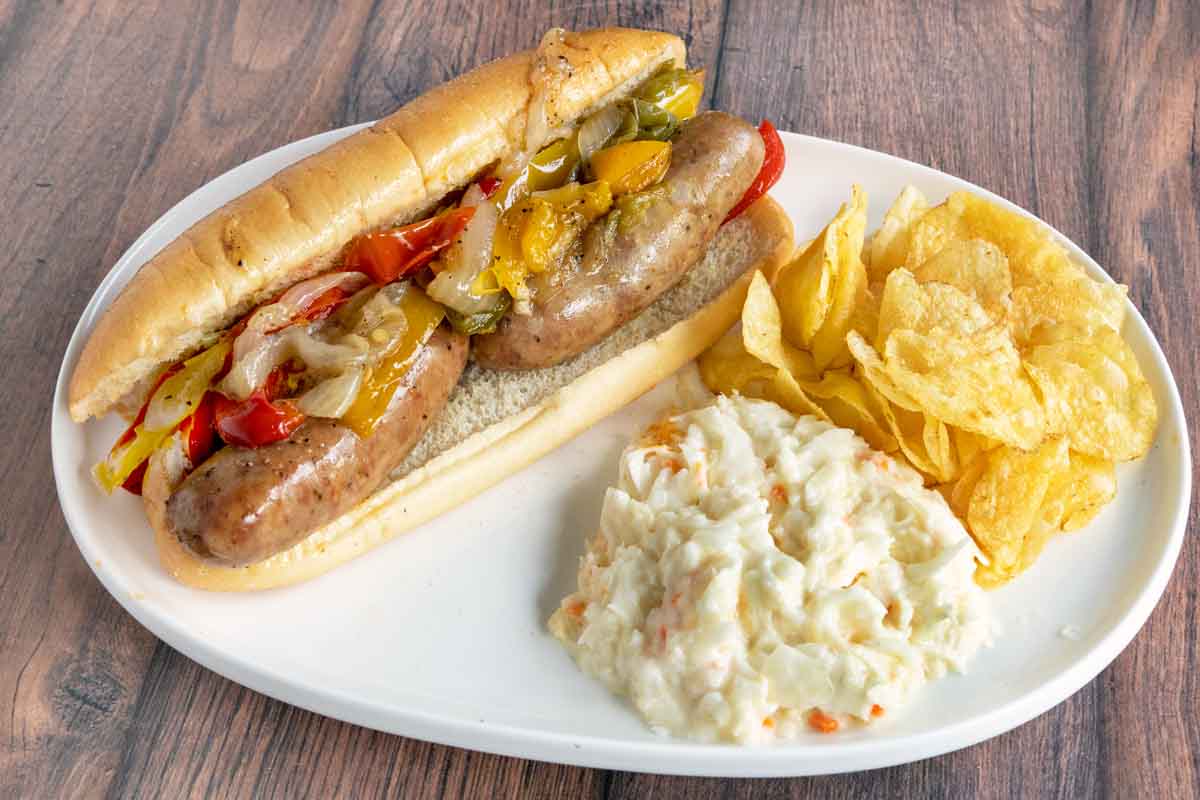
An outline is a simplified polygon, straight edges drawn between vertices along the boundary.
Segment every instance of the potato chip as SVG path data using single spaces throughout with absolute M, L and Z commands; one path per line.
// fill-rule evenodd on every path
M 917 400 L 902 390 L 891 380 L 877 351 L 856 331 L 852 331 L 847 334 L 847 345 L 856 362 L 856 367 L 862 374 L 863 381 L 870 386 L 883 397 L 902 408 L 919 412 L 921 408 Z
M 960 412 L 950 416 L 945 403 L 927 402 L 927 391 L 915 388 L 920 383 L 910 370 L 885 358 L 884 369 L 894 386 L 917 403 L 918 410 L 935 418 L 925 425 L 926 437 L 938 446 L 926 450 L 934 470 L 925 470 L 939 480 L 948 480 L 958 471 L 957 460 L 941 420 L 1022 447 L 1034 446 L 1045 432 L 1038 426 L 1036 397 L 1028 389 L 1028 383 L 1019 368 L 1019 358 L 1002 330 L 972 296 L 949 284 L 936 283 L 919 284 L 912 273 L 902 268 L 889 273 L 879 311 L 877 346 L 888 353 L 888 339 L 897 331 L 922 337 L 925 358 L 921 359 L 927 371 L 942 373 L 948 398 Z M 1012 376 L 1015 402 L 1022 406 L 1008 413 L 993 407 L 992 416 L 1014 416 L 1015 423 L 969 418 L 978 410 L 981 397 L 995 397 L 1004 393 L 991 390 L 991 382 L 1006 375 Z M 972 372 L 983 378 L 966 397 L 972 407 L 966 410 L 951 396 L 956 393 L 955 381 L 960 377 L 970 377 Z M 953 360 L 937 363 L 938 348 L 959 351 Z M 1034 417 L 1020 425 L 1029 407 Z M 891 396 L 886 384 L 879 387 L 883 394 Z M 959 359 L 971 359 L 970 365 Z M 902 397 L 898 404 L 906 405 Z
M 855 306 L 865 291 L 867 283 L 861 255 L 866 223 L 866 197 L 856 185 L 849 203 L 843 205 L 834 219 L 799 257 L 781 269 L 775 287 L 783 317 L 784 336 L 793 345 L 811 351 L 818 369 L 848 365 L 851 359 L 843 343 Z
M 1120 332 L 1124 316 L 1127 288 L 1122 285 L 1098 282 L 1083 274 L 1064 267 L 1061 261 L 1053 260 L 1047 263 L 1045 273 L 1037 285 L 1019 286 L 1013 289 L 1011 323 L 1014 337 L 1020 346 L 1024 346 L 1032 339 L 1039 328 L 1056 324 L 1072 324 L 1088 332 L 1104 328 Z
M 961 518 L 965 520 L 968 512 L 970 500 L 975 488 L 988 465 L 987 451 L 980 451 L 973 456 L 970 461 L 965 462 L 962 471 L 952 483 L 945 485 L 950 487 L 948 501 L 953 511 Z
M 1114 461 L 1098 459 L 1072 450 L 1069 454 L 1069 469 L 1055 476 L 1048 488 L 1040 513 L 1043 522 L 1054 529 L 1067 532 L 1076 530 L 1087 524 L 1100 510 L 1115 497 L 1117 485 Z
M 777 369 L 772 381 L 762 389 L 761 393 L 749 395 L 758 398 L 770 400 L 797 415 L 812 415 L 824 421 L 832 423 L 833 421 L 821 406 L 816 403 L 803 389 L 793 376 L 786 369 Z
M 973 238 L 970 230 L 963 219 L 959 210 L 950 206 L 949 201 L 931 209 L 914 222 L 910 228 L 908 245 L 903 266 L 912 272 L 954 242 Z
M 868 275 L 871 282 L 882 282 L 891 270 L 904 265 L 908 251 L 910 232 L 913 225 L 929 208 L 929 203 L 921 192 L 911 185 L 905 187 L 886 213 L 880 228 L 873 235 L 864 251 L 864 262 L 867 266 Z
M 925 449 L 924 434 L 924 415 L 904 410 L 891 403 L 885 415 L 901 452 L 913 468 L 923 475 L 928 485 L 939 482 L 936 476 L 939 471 L 939 466 Z
M 1038 221 L 967 192 L 956 192 L 947 199 L 946 205 L 955 210 L 972 236 L 992 242 L 1002 250 L 1008 258 L 1014 289 L 1021 287 L 1050 291 L 1069 304 L 1082 302 L 1084 298 L 1073 295 L 1088 294 L 1086 302 L 1092 305 L 1108 326 L 1118 330 L 1123 316 L 1123 290 L 1092 280 L 1080 265 L 1074 262 L 1066 249 L 1055 237 L 1051 230 Z M 1116 292 L 1103 292 L 1106 286 Z
M 936 283 L 920 284 L 909 270 L 900 268 L 889 274 L 882 296 L 877 324 L 876 349 L 882 351 L 889 335 L 897 329 L 931 333 L 938 331 L 959 336 L 967 336 L 993 324 L 993 320 L 972 296 L 948 284 Z
M 1019 573 L 1032 565 L 1040 555 L 1049 539 L 1062 532 L 1075 530 L 1089 522 L 1116 494 L 1115 464 L 1110 461 L 1103 461 L 1071 451 L 1069 467 L 1052 475 L 1043 501 L 1033 525 L 1023 540 L 1021 552 L 1015 571 Z
M 752 278 L 741 314 L 743 341 L 747 351 L 767 363 L 772 363 L 776 366 L 781 366 L 787 361 L 782 351 L 782 322 L 778 306 L 769 286 L 761 271 L 756 271 Z
M 955 240 L 915 269 L 912 274 L 919 283 L 935 282 L 947 284 L 969 295 L 996 321 L 1008 318 L 1012 303 L 1012 278 L 1006 256 L 997 246 L 981 239 Z
M 818 370 L 848 366 L 852 361 L 844 339 L 855 320 L 855 311 L 861 304 L 867 291 L 867 274 L 861 258 L 866 222 L 866 197 L 856 186 L 852 193 L 850 216 L 838 234 L 838 266 L 833 289 L 832 304 L 822 325 L 811 341 L 811 351 Z
M 742 332 L 732 328 L 711 348 L 699 357 L 698 366 L 703 382 L 714 393 L 739 394 L 749 397 L 770 400 L 797 414 L 810 414 L 828 422 L 829 416 L 805 394 L 795 379 L 788 371 L 764 362 L 746 350 Z
M 1042 504 L 1054 476 L 1070 468 L 1066 439 L 1054 436 L 1035 450 L 1027 452 L 1008 447 L 999 448 L 986 454 L 986 466 L 974 487 L 967 505 L 968 530 L 990 562 L 977 568 L 976 579 L 982 586 L 994 586 L 1004 583 L 1020 572 L 1025 539 L 1038 519 Z
M 1020 345 L 1038 324 L 1069 321 L 1090 330 L 1103 326 L 1119 331 L 1124 314 L 1125 287 L 1093 280 L 1072 260 L 1066 249 L 1045 226 L 1034 220 L 967 192 L 955 192 L 946 202 L 927 213 L 914 226 L 905 265 L 916 273 L 922 264 L 959 240 L 977 239 L 993 243 L 1007 256 L 1013 290 L 1012 299 L 1014 335 Z
M 950 434 L 953 447 L 955 451 L 956 459 L 964 469 L 975 459 L 976 455 L 1000 445 L 995 442 L 977 434 L 957 428 L 950 427 Z
M 711 389 L 773 400 L 793 412 L 812 415 L 855 430 L 875 447 L 910 465 L 944 495 L 951 509 L 964 521 L 990 562 L 976 572 L 984 586 L 1000 585 L 1030 566 L 1052 536 L 1084 526 L 1116 495 L 1115 462 L 1145 455 L 1153 440 L 1158 416 L 1153 395 L 1132 352 L 1119 333 L 1126 305 L 1125 288 L 1092 280 L 1046 226 L 988 200 L 959 191 L 932 209 L 916 189 L 906 188 L 887 213 L 880 229 L 862 246 L 866 212 L 863 194 L 856 186 L 832 222 L 772 281 L 755 275 L 743 311 L 741 330 L 726 335 L 700 359 L 701 373 Z
M 927 483 L 934 484 L 950 480 L 949 476 L 945 475 L 937 453 L 930 453 L 927 447 L 928 436 L 925 428 L 931 421 L 936 424 L 941 423 L 919 412 L 910 411 L 891 402 L 877 390 L 876 386 L 866 380 L 864 375 L 863 384 L 873 399 L 874 404 L 879 408 L 890 432 L 905 460 L 926 479 Z
M 950 482 L 937 488 L 946 494 L 949 503 L 956 514 L 965 519 L 967 507 L 971 494 L 987 463 L 987 452 L 1005 446 L 984 437 L 961 429 L 948 426 L 957 472 L 950 478 Z
M 882 283 L 869 284 L 863 293 L 851 317 L 850 324 L 850 330 L 858 333 L 868 341 L 875 341 L 877 333 L 879 320 L 879 314 L 884 287 Z
M 798 380 L 816 380 L 819 374 L 809 353 L 799 350 L 783 339 L 780 311 L 766 278 L 760 272 L 756 272 L 752 279 L 742 313 L 742 338 L 746 352 L 769 365 L 790 371 Z
M 722 336 L 717 343 L 698 358 L 698 365 L 702 380 L 712 392 L 729 394 L 738 393 L 750 395 L 746 388 L 755 381 L 768 382 L 773 381 L 775 369 L 746 352 L 741 331 L 734 328 Z
M 1115 463 L 1072 452 L 1071 459 L 1072 481 L 1070 485 L 1070 497 L 1065 503 L 1065 511 L 1059 526 L 1063 532 L 1071 532 L 1080 529 L 1090 523 L 1105 505 L 1115 499 L 1117 491 L 1117 481 Z
M 858 433 L 875 449 L 890 453 L 897 449 L 898 443 L 890 431 L 879 400 L 855 376 L 843 371 L 827 371 L 818 382 L 802 382 L 800 385 L 806 395 L 822 408 L 835 425 L 852 429 Z
M 938 418 L 925 413 L 922 435 L 923 443 L 930 460 L 936 469 L 932 476 L 936 482 L 944 482 L 953 480 L 960 470 L 956 453 L 952 445 L 948 426 Z
M 946 201 L 922 217 L 914 228 L 912 244 L 904 264 L 912 271 L 956 240 L 982 239 L 997 245 L 1007 257 L 1015 285 L 1032 285 L 1033 281 L 1022 278 L 1039 275 L 1042 261 L 1066 252 L 1054 239 L 1049 230 L 1035 220 L 965 191 L 951 193 Z
M 918 402 L 921 410 L 947 423 L 1021 449 L 1032 449 L 1040 443 L 1046 432 L 1045 416 L 1013 345 L 1002 328 L 993 325 L 966 336 L 948 335 L 939 330 L 926 334 L 908 330 L 893 331 L 888 338 L 883 356 L 886 374 L 900 390 Z
M 1042 331 L 1037 343 L 1025 354 L 1025 367 L 1041 393 L 1050 429 L 1069 435 L 1072 449 L 1103 460 L 1125 461 L 1142 457 L 1151 447 L 1157 423 L 1157 409 L 1152 391 L 1128 345 L 1116 332 L 1106 328 L 1097 329 L 1085 340 L 1079 330 L 1068 326 L 1056 326 Z
M 774 284 L 774 291 L 785 314 L 784 336 L 795 346 L 809 349 L 813 337 L 824 322 L 831 304 L 834 285 L 834 259 L 827 256 L 826 241 L 836 241 L 836 230 L 830 235 L 838 222 L 837 218 L 790 262 L 779 269 Z

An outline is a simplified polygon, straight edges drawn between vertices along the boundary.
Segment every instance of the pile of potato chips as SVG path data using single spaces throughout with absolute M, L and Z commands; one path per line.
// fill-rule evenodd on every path
M 1043 225 L 974 195 L 959 191 L 935 208 L 913 187 L 904 189 L 873 236 L 866 238 L 866 197 L 854 186 L 852 196 L 826 228 L 769 282 L 761 273 L 754 277 L 742 314 L 742 322 L 700 358 L 701 375 L 713 391 L 771 399 L 796 413 L 811 414 L 856 431 L 874 447 L 907 462 L 942 493 L 990 560 L 976 574 L 982 586 L 1000 585 L 1030 566 L 1052 534 L 1085 526 L 1116 493 L 1115 463 L 1144 456 L 1152 443 L 1158 416 L 1153 394 L 1121 332 L 1126 287 L 1092 280 Z

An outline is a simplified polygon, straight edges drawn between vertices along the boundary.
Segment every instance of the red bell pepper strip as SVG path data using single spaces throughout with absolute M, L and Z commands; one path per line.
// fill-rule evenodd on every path
M 262 385 L 247 400 L 239 402 L 216 392 L 210 393 L 214 399 L 213 412 L 216 432 L 227 443 L 243 447 L 259 447 L 286 439 L 305 421 L 305 415 L 288 400 L 276 400 L 286 387 L 288 374 L 295 369 L 286 362 L 272 371 Z
M 446 247 L 460 234 L 474 214 L 475 208 L 470 207 L 452 209 L 420 222 L 388 230 L 365 234 L 356 238 L 351 244 L 344 263 L 344 269 L 362 272 L 378 284 L 387 284 L 414 272 L 429 262 L 438 251 Z
M 140 463 L 129 475 L 120 487 L 134 495 L 142 496 L 144 478 L 149 459 L 148 458 Z
M 214 409 L 218 393 L 210 391 L 205 394 L 197 408 L 181 425 L 180 429 L 183 434 L 188 459 L 193 467 L 197 466 L 213 452 L 215 443 Z
M 502 182 L 499 178 L 493 176 L 489 176 L 478 181 L 479 188 L 483 194 L 485 199 L 489 199 L 500 186 Z
M 288 401 L 273 401 L 284 376 L 279 370 L 272 373 L 265 385 L 244 402 L 238 403 L 216 392 L 207 393 L 194 413 L 183 420 L 177 429 L 183 432 L 189 460 L 196 466 L 214 450 L 216 434 L 232 445 L 257 447 L 287 438 L 304 420 L 305 416 Z M 346 262 L 346 269 L 363 272 L 377 283 L 389 283 L 420 268 L 460 234 L 474 214 L 474 208 L 457 208 L 411 225 L 359 237 L 351 246 Z M 325 319 L 349 299 L 349 295 L 341 287 L 332 287 L 315 298 L 287 324 Z M 135 419 L 113 446 L 120 447 L 134 438 L 136 427 L 143 422 L 153 394 L 164 381 L 183 366 L 180 361 L 163 372 L 148 395 Z M 123 482 L 122 487 L 134 494 L 141 494 L 146 465 L 144 460 Z M 501 183 L 497 178 L 491 177 L 480 180 L 480 186 L 486 197 L 495 192 Z M 247 314 L 225 334 L 234 339 L 244 330 L 249 319 Z M 231 350 L 222 369 L 214 378 L 214 384 L 228 372 L 232 362 Z
M 743 196 L 725 218 L 722 224 L 726 223 L 735 218 L 772 187 L 780 178 L 784 169 L 786 159 L 783 143 L 777 131 L 770 121 L 764 119 L 758 128 L 759 133 L 763 140 L 765 148 L 764 160 L 759 172 Z
M 198 465 L 212 452 L 214 444 L 213 403 L 217 393 L 207 392 L 194 412 L 182 421 L 176 429 L 182 432 L 188 458 L 193 466 Z M 182 364 L 178 364 L 164 371 L 149 394 L 133 423 L 117 441 L 114 448 L 124 445 L 135 436 L 135 428 L 143 422 L 152 396 L 163 382 L 172 374 L 178 371 Z M 136 495 L 141 495 L 145 473 L 149 458 L 140 463 L 121 485 L 124 490 Z
M 196 410 L 182 421 L 176 429 L 182 432 L 189 462 L 195 467 L 214 451 L 216 431 L 215 406 L 222 401 L 227 414 L 230 401 L 218 393 L 210 391 L 204 395 Z M 341 287 L 331 287 L 311 301 L 289 324 L 301 321 L 316 321 L 327 317 L 348 300 L 349 296 Z M 159 377 L 146 397 L 134 420 L 113 445 L 113 450 L 126 444 L 136 436 L 136 428 L 143 422 L 154 394 L 169 377 L 179 371 L 184 364 L 180 361 L 165 370 Z M 121 486 L 132 494 L 141 495 L 148 458 L 129 474 Z M 285 438 L 300 424 L 291 419 L 296 414 L 302 423 L 303 415 L 288 403 L 282 417 L 287 421 L 275 425 L 288 431 L 279 438 Z M 273 398 L 285 375 L 277 369 L 268 379 L 266 388 Z M 225 364 L 212 380 L 215 385 L 230 369 L 233 356 L 232 349 L 226 356 Z M 234 339 L 244 330 L 250 315 L 246 315 L 226 335 Z M 252 413 L 247 424 L 255 426 L 260 417 Z M 268 402 L 277 416 L 280 410 Z
M 219 394 L 214 405 L 215 430 L 225 442 L 232 445 L 251 448 L 263 446 L 286 439 L 304 422 L 305 416 L 288 400 L 272 401 L 268 399 L 265 390 L 261 389 L 254 392 L 247 400 L 240 403 Z

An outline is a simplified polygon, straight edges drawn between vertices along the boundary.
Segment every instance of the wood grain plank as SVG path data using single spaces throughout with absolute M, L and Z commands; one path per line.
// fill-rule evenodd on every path
M 1079 146 L 1085 135 L 1086 16 L 1084 2 L 1041 3 L 1035 12 L 1018 3 L 884 2 L 776 4 L 759 0 L 732 0 L 721 77 L 714 100 L 716 107 L 753 119 L 769 117 L 780 127 L 883 151 L 954 174 L 996 192 L 1033 211 L 1074 238 L 1087 232 L 1086 160 Z M 874 198 L 883 205 L 892 198 Z
M 1096 7 L 1091 14 L 1089 120 L 1093 252 L 1101 263 L 1130 286 L 1132 298 L 1157 336 L 1175 373 L 1192 429 L 1192 465 L 1200 464 L 1200 444 L 1195 432 L 1200 404 L 1196 351 L 1200 336 L 1200 284 L 1195 277 L 1200 238 L 1200 7 L 1196 3 L 1110 4 Z M 1200 650 L 1195 621 L 1200 613 L 1196 588 L 1200 578 L 1200 547 L 1196 540 L 1199 486 L 1194 471 L 1191 515 L 1180 561 L 1161 602 L 1140 635 L 1098 680 L 1103 687 L 1103 723 L 1097 735 L 1105 743 L 1104 784 L 1113 797 L 1200 797 L 1200 682 L 1197 677 Z
M 0 292 L 0 332 L 5 343 L 0 365 L 0 395 L 14 430 L 23 431 L 22 449 L 0 462 L 0 476 L 11 500 L 0 528 L 0 585 L 6 614 L 0 633 L 0 650 L 13 667 L 0 670 L 0 717 L 6 721 L 6 746 L 0 756 L 0 792 L 10 796 L 68 794 L 96 775 L 110 774 L 119 758 L 129 708 L 155 640 L 131 622 L 93 579 L 68 538 L 50 486 L 47 402 L 61 349 L 94 279 L 72 280 L 110 241 L 110 217 L 120 206 L 122 190 L 105 167 L 113 156 L 130 162 L 152 125 L 152 108 L 130 113 L 127 120 L 142 133 L 120 143 L 114 134 L 96 136 L 87 131 L 84 114 L 96 113 L 94 88 L 105 91 L 115 105 L 138 93 L 136 87 L 93 78 L 92 59 L 116 60 L 121 47 L 108 48 L 110 30 L 102 16 L 88 27 L 86 6 L 66 9 L 60 14 L 32 4 L 7 7 L 0 39 L 0 151 L 15 156 L 0 158 L 4 228 L 6 280 Z M 169 53 L 178 33 L 164 26 L 161 47 Z M 59 159 L 56 154 L 75 150 L 81 160 Z M 80 202 L 94 192 L 95 203 Z
M 720 35 L 721 4 L 716 0 L 626 3 L 606 2 L 543 2 L 520 0 L 492 3 L 485 12 L 476 4 L 442 0 L 435 0 L 405 9 L 380 8 L 372 17 L 363 48 L 346 83 L 342 117 L 348 121 L 377 119 L 432 86 L 442 83 L 473 67 L 512 52 L 536 46 L 545 30 L 555 26 L 575 30 L 616 25 L 666 30 L 680 35 L 687 45 L 689 63 L 696 67 L 710 67 L 715 63 Z M 445 24 L 445 20 L 464 20 L 463 24 Z M 444 21 L 430 26 L 430 20 Z
M 194 796 L 273 798 L 346 796 L 435 798 L 446 796 L 510 797 L 524 795 L 546 797 L 596 797 L 599 773 L 480 754 L 383 734 L 330 720 L 269 699 L 224 680 L 164 646 L 155 653 L 144 688 L 133 711 L 135 721 L 126 755 L 116 772 L 110 795 L 119 797 Z

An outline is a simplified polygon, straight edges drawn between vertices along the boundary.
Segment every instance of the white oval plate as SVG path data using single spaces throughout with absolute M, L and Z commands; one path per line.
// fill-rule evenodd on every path
M 1101 671 L 1140 629 L 1166 586 L 1184 534 L 1191 476 L 1185 421 L 1170 370 L 1149 328 L 1131 305 L 1125 332 L 1155 392 L 1162 419 L 1156 442 L 1146 459 L 1119 468 L 1120 495 L 1086 530 L 1054 540 L 1032 570 L 990 596 L 1003 630 L 995 647 L 977 656 L 968 675 L 948 677 L 922 692 L 912 706 L 869 728 L 772 747 L 703 746 L 651 735 L 628 705 L 582 674 L 548 633 L 544 622 L 574 582 L 575 567 L 624 443 L 670 401 L 674 391 L 666 384 L 474 501 L 320 579 L 290 589 L 227 597 L 184 588 L 162 573 L 138 499 L 122 493 L 107 498 L 90 482 L 89 467 L 104 455 L 122 427 L 113 418 L 79 427 L 66 411 L 66 385 L 83 343 L 100 313 L 141 264 L 196 220 L 280 169 L 354 131 L 353 127 L 318 135 L 261 156 L 212 181 L 183 200 L 146 231 L 117 263 L 92 297 L 70 341 L 56 387 L 52 421 L 53 462 L 63 512 L 85 559 L 111 594 L 143 625 L 180 652 L 240 684 L 297 706 L 376 729 L 467 748 L 543 760 L 636 771 L 727 776 L 801 775 L 867 769 L 916 760 L 970 745 L 1027 721 L 1065 699 Z M 936 202 L 955 189 L 983 190 L 926 167 L 844 144 L 785 133 L 788 169 L 773 193 L 791 214 L 799 241 L 815 234 L 847 199 L 852 181 L 863 185 L 871 201 L 873 228 L 903 185 L 913 183 Z M 1073 244 L 1070 250 L 1097 277 L 1105 273 Z M 1066 625 L 1078 631 L 1077 639 L 1060 635 Z

